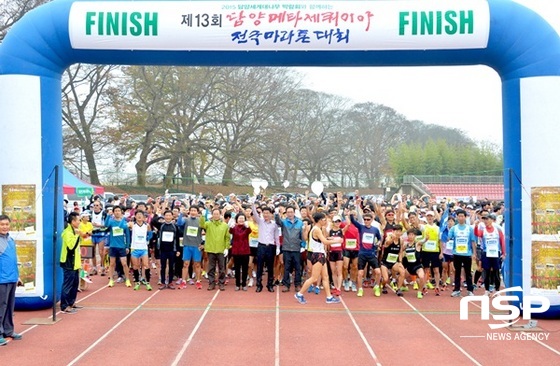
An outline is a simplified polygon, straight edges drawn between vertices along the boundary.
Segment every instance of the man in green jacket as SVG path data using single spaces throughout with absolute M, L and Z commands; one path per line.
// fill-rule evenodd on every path
M 80 219 L 79 214 L 75 212 L 71 212 L 68 217 L 68 224 L 62 233 L 62 246 L 60 260 L 60 265 L 63 271 L 63 281 L 60 302 L 61 309 L 63 313 L 70 314 L 76 313 L 76 309 L 83 308 L 75 303 L 78 290 L 80 277 L 79 274 L 81 267 L 81 261 L 80 246 L 81 234 L 78 228 L 80 223 Z
M 206 233 L 206 241 L 201 247 L 208 255 L 208 261 L 209 265 L 208 274 L 208 278 L 209 282 L 208 291 L 214 290 L 216 285 L 215 280 L 216 264 L 219 268 L 219 288 L 221 291 L 225 290 L 225 257 L 230 246 L 230 239 L 229 226 L 221 220 L 221 211 L 217 208 L 212 211 L 211 221 L 205 221 L 204 216 L 201 216 L 200 221 L 200 227 L 204 229 Z

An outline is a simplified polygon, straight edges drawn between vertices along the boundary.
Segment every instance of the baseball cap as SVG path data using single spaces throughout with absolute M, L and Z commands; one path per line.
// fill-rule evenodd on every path
M 336 215 L 335 215 L 332 220 L 334 222 L 338 222 L 336 221 L 340 222 L 342 221 L 340 216 Z
M 89 210 L 84 210 L 80 215 L 81 217 L 90 216 L 91 216 L 91 214 Z
M 426 214 L 426 216 L 432 215 L 430 216 L 435 216 L 434 211 L 427 211 Z

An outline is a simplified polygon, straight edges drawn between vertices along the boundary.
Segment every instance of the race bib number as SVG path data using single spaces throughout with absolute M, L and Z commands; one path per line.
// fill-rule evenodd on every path
M 254 238 L 255 239 L 250 239 L 249 242 L 250 247 L 257 248 L 258 246 L 258 239 Z
M 456 250 L 457 254 L 467 254 L 468 252 L 468 240 L 465 238 L 456 238 Z
M 346 239 L 346 249 L 356 249 L 357 247 L 357 239 Z
M 362 243 L 367 244 L 373 244 L 374 242 L 374 235 L 370 233 L 364 233 L 362 239 Z
M 398 255 L 394 253 L 388 253 L 386 261 L 389 263 L 396 263 L 398 259 Z
M 112 231 L 113 236 L 123 236 L 124 234 L 124 229 L 120 227 L 114 227 L 113 226 Z
M 195 237 L 199 234 L 198 233 L 199 228 L 197 227 L 188 226 L 186 231 L 187 235 L 188 236 Z
M 494 239 L 491 239 L 486 241 L 486 256 L 489 258 L 497 258 L 499 255 L 499 251 L 498 240 Z
M 143 235 L 136 235 L 135 238 L 135 242 L 140 243 L 142 243 L 146 241 L 146 237 Z
M 162 241 L 167 242 L 172 242 L 174 239 L 174 234 L 173 232 L 165 231 L 163 232 L 162 233 Z
M 183 239 L 181 236 L 179 239 L 179 246 L 182 247 L 183 247 Z
M 410 263 L 412 263 L 416 262 L 416 256 L 414 251 L 410 252 L 407 251 L 406 254 L 407 261 Z
M 331 244 L 331 248 L 339 248 L 343 245 L 340 243 L 333 243 L 335 244 Z
M 432 251 L 437 251 L 437 242 L 433 240 L 430 240 L 425 243 L 424 248 L 425 251 L 429 251 L 434 252 Z
M 453 242 L 454 241 L 450 240 L 446 243 L 446 249 L 449 250 L 453 250 Z

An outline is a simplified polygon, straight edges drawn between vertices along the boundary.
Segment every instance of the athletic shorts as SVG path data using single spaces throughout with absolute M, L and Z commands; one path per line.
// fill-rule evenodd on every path
M 107 244 L 108 236 L 103 233 L 104 234 L 93 234 L 92 237 L 92 241 L 94 245 L 102 243 L 104 245 L 106 245 Z
M 391 268 L 397 263 L 399 262 L 391 263 L 384 261 L 382 261 L 382 265 L 386 267 L 389 271 L 393 269 Z
M 114 258 L 118 257 L 125 258 L 127 257 L 126 249 L 125 248 L 121 248 L 109 247 L 109 257 L 114 257 Z
M 255 258 L 257 257 L 258 248 L 256 247 L 250 247 L 250 256 L 251 256 Z
M 364 270 L 367 264 L 368 264 L 374 269 L 380 268 L 378 259 L 375 255 L 371 254 L 373 255 L 358 255 L 358 270 Z
M 407 272 L 411 275 L 417 275 L 417 272 L 418 270 L 423 268 L 421 264 L 416 262 L 406 266 L 406 268 Z
M 355 250 L 343 250 L 343 257 L 349 258 L 351 260 L 358 258 L 359 251 Z
M 331 251 L 329 254 L 329 258 L 327 259 L 331 262 L 343 261 L 343 255 L 342 251 Z
M 443 262 L 445 262 L 452 263 L 453 261 L 453 255 L 445 254 L 443 254 L 444 258 L 443 257 Z
M 424 267 L 439 268 L 441 265 L 441 261 L 439 258 L 439 252 L 428 252 L 422 251 L 421 254 L 421 262 Z
M 322 264 L 323 266 L 326 262 L 326 257 L 324 253 L 320 253 L 314 252 L 313 253 L 309 253 L 308 257 L 312 264 L 313 265 L 318 262 Z
M 182 257 L 183 261 L 188 261 L 201 262 L 202 260 L 202 252 L 197 248 L 199 247 L 191 246 L 184 246 L 183 249 L 183 255 Z
M 488 258 L 484 252 L 481 259 L 482 268 L 486 271 L 487 271 L 493 268 L 495 270 L 500 270 L 501 267 L 500 258 Z
M 132 249 L 131 252 L 131 257 L 136 258 L 141 258 L 145 256 L 148 256 L 148 250 L 140 249 Z

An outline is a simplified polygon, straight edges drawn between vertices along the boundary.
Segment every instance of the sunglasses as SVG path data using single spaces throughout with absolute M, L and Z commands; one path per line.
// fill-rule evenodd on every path
M 490 218 L 486 216 L 485 217 L 481 217 L 482 220 L 485 220 Z
M 370 221 L 373 219 L 368 218 L 364 218 L 364 221 Z

